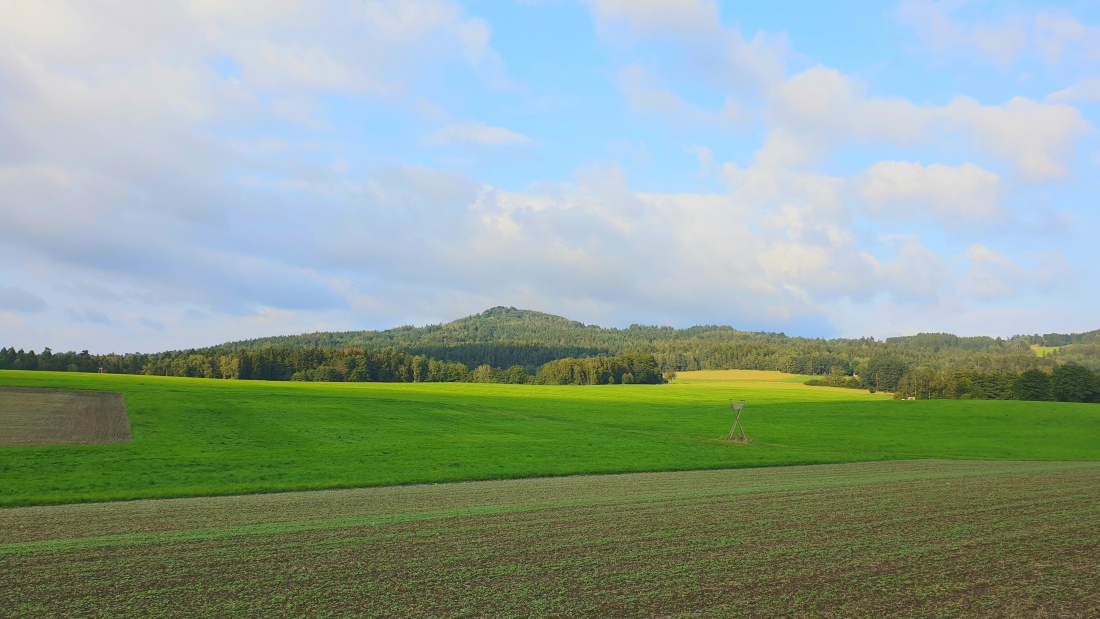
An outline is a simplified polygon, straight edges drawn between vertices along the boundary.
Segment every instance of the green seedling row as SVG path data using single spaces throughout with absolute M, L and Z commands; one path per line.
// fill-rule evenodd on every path
M 1100 463 L 977 462 L 923 461 L 515 480 L 279 494 L 0 509 L 0 607 L 8 617 L 74 616 L 213 617 L 522 617 L 691 616 L 728 617 L 1094 617 L 1100 607 Z

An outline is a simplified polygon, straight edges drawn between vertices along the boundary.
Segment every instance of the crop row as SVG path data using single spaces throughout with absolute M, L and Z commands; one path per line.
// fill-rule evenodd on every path
M 0 549 L 0 605 L 14 616 L 139 614 L 145 616 L 680 616 L 1089 617 L 1100 611 L 1100 465 L 919 462 L 518 481 L 318 493 L 319 512 L 309 522 L 307 494 L 6 510 L 6 542 Z M 227 517 L 233 500 L 238 513 L 256 500 L 253 518 L 271 524 L 272 510 L 314 526 L 219 536 L 216 522 Z M 421 517 L 341 525 L 327 516 L 421 514 Z M 144 514 L 134 524 L 149 537 L 110 544 L 127 516 Z M 64 520 L 76 510 L 102 510 L 104 529 Z M 22 526 L 55 509 L 54 532 Z M 167 534 L 204 526 L 206 533 L 182 541 Z M 92 535 L 84 547 L 44 543 Z M 523 509 L 474 512 L 490 503 Z M 153 514 L 156 503 L 166 504 L 159 529 Z M 243 515 L 223 527 L 243 526 Z

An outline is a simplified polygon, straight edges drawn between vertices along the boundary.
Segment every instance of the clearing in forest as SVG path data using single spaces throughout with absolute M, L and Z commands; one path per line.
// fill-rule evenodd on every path
M 130 426 L 122 394 L 107 392 L 0 386 L 0 446 L 105 444 L 110 443 L 127 443 L 131 441 Z

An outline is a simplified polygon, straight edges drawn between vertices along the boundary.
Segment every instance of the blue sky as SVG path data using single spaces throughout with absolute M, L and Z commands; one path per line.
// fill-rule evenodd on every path
M 10 2 L 0 7 L 0 346 L 126 352 L 186 348 L 267 335 L 443 322 L 499 305 L 537 309 L 604 326 L 721 324 L 811 336 L 886 336 L 932 331 L 994 335 L 1095 330 L 1100 279 L 1096 274 L 1100 159 L 1100 7 L 1093 2 L 772 2 L 765 7 L 703 0 L 354 1 Z

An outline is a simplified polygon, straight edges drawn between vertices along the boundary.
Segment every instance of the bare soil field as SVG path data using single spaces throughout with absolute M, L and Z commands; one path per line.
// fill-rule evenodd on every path
M 105 444 L 110 443 L 127 443 L 131 441 L 130 424 L 122 395 L 118 393 L 41 388 L 0 386 L 0 446 Z
M 658 617 L 1097 617 L 1100 607 L 1100 463 L 933 461 L 908 461 L 749 469 L 573 477 L 0 509 L 0 606 L 9 617 L 67 616 L 416 617 L 449 616 Z

